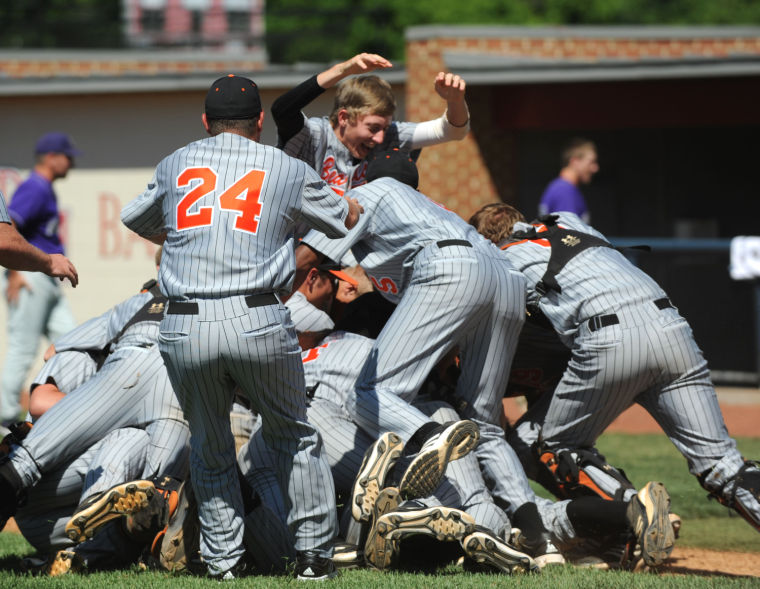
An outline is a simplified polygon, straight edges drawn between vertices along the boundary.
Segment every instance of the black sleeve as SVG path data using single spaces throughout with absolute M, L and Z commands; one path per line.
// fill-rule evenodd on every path
M 279 139 L 279 145 L 283 145 L 303 128 L 304 120 L 301 110 L 326 90 L 317 84 L 317 74 L 278 97 L 272 105 L 271 112 L 276 126 Z

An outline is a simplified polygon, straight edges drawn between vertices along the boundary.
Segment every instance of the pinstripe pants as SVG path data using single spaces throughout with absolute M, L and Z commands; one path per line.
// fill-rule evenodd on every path
M 417 409 L 410 409 L 403 401 L 411 401 L 434 366 L 455 345 L 460 344 L 462 372 L 456 390 L 459 416 L 474 420 L 481 427 L 481 440 L 475 451 L 485 479 L 499 505 L 509 513 L 535 497 L 515 453 L 506 442 L 500 423 L 501 401 L 505 390 L 518 337 L 524 320 L 525 278 L 502 259 L 471 248 L 456 246 L 442 249 L 433 244 L 421 251 L 415 259 L 410 283 L 397 307 L 381 332 L 357 382 L 356 396 L 347 400 L 347 409 L 365 431 L 376 437 L 384 431 L 396 431 L 406 440 L 429 418 Z
M 743 461 L 734 441 L 728 434 L 704 357 L 695 342 L 689 324 L 672 308 L 660 310 L 651 303 L 645 303 L 635 308 L 617 313 L 621 323 L 591 332 L 586 324 L 580 327 L 569 364 L 555 392 L 532 407 L 514 433 L 523 448 L 528 449 L 538 436 L 538 423 L 543 441 L 552 449 L 568 449 L 593 446 L 597 439 L 613 420 L 635 402 L 644 407 L 688 461 L 690 472 L 697 475 L 720 466 L 716 484 L 724 482 L 739 470 Z
M 126 481 L 141 478 L 149 444 L 149 438 L 145 431 L 133 428 L 124 428 L 113 431 L 66 465 L 45 475 L 35 487 L 30 489 L 27 501 L 15 514 L 15 520 L 26 540 L 37 550 L 44 553 L 75 545 L 65 534 L 65 526 L 79 504 L 89 496 L 102 492 Z
M 102 367 L 95 375 L 62 399 L 42 415 L 21 445 L 12 451 L 11 460 L 26 487 L 31 487 L 45 474 L 73 459 L 86 449 L 115 429 L 130 427 L 145 429 L 151 439 L 143 476 L 148 479 L 159 474 L 185 479 L 188 470 L 189 432 L 156 345 L 149 348 L 125 347 L 113 352 Z
M 262 416 L 262 435 L 273 454 L 280 488 L 285 490 L 288 523 L 296 537 L 296 550 L 318 550 L 329 556 L 337 527 L 334 489 L 328 465 L 322 454 L 322 441 L 316 429 L 306 421 L 306 400 L 303 367 L 294 327 L 286 307 L 282 305 L 248 308 L 242 296 L 198 300 L 198 315 L 166 315 L 161 325 L 160 349 L 191 430 L 191 479 L 198 502 L 201 527 L 201 553 L 210 571 L 220 573 L 232 568 L 243 555 L 243 505 L 235 464 L 234 442 L 230 429 L 230 413 L 235 383 L 250 401 L 253 410 Z

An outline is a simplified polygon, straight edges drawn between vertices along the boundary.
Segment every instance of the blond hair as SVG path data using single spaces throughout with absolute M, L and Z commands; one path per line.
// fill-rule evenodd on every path
M 338 85 L 332 111 L 330 115 L 330 122 L 333 127 L 338 126 L 338 114 L 340 110 L 345 109 L 351 122 L 355 121 L 357 116 L 370 114 L 385 117 L 393 117 L 396 107 L 396 101 L 389 83 L 375 75 L 364 75 L 347 79 Z
M 517 209 L 505 203 L 491 203 L 484 206 L 473 214 L 468 223 L 476 228 L 478 232 L 495 244 L 499 244 L 508 238 L 512 231 L 514 224 L 520 221 L 524 222 L 525 218 Z

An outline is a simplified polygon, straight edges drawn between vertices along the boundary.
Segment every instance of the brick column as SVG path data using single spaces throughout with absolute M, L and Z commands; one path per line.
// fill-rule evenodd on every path
M 481 156 L 477 137 L 473 131 L 464 140 L 431 147 L 424 148 L 419 160 L 420 180 L 420 191 L 466 217 L 481 205 L 499 199 L 496 188 Z M 406 116 L 407 120 L 418 122 L 440 117 L 445 108 L 445 103 L 434 90 L 434 79 L 439 71 L 446 71 L 441 55 L 445 41 L 439 39 L 407 43 L 407 55 Z M 479 116 L 470 103 L 471 118 Z

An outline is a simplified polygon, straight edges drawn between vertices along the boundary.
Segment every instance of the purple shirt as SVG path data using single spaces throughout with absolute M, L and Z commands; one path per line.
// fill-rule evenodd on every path
M 558 177 L 549 184 L 542 195 L 539 205 L 539 214 L 543 215 L 555 212 L 565 211 L 574 213 L 580 217 L 586 219 L 589 215 L 588 208 L 584 198 L 578 187 L 560 177 Z
M 48 254 L 58 253 L 63 255 L 64 251 L 58 232 L 59 226 L 59 214 L 57 200 L 50 181 L 33 171 L 27 179 L 19 185 L 8 206 L 10 216 L 16 224 L 18 230 L 26 240 Z

